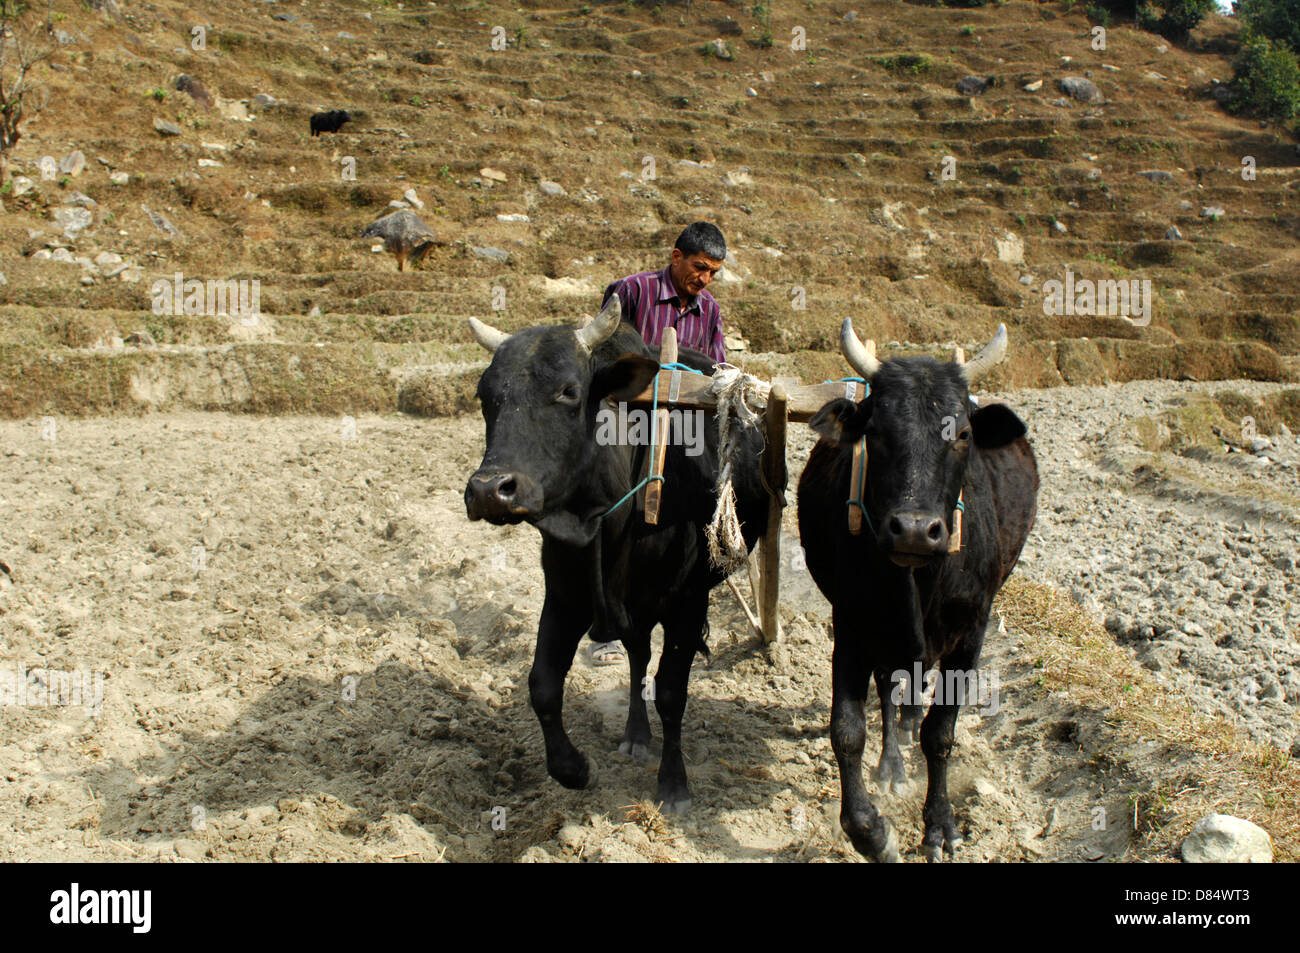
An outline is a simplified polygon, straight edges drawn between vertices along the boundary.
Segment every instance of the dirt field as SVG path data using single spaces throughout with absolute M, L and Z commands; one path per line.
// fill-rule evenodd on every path
M 626 668 L 594 668 L 581 656 L 569 678 L 565 716 L 574 740 L 599 766 L 599 784 L 579 793 L 548 780 L 526 683 L 542 590 L 536 530 L 468 523 L 460 494 L 483 449 L 476 416 L 426 422 L 402 416 L 325 419 L 186 414 L 127 419 L 33 420 L 0 425 L 8 477 L 0 504 L 0 553 L 14 578 L 0 577 L 0 672 L 41 669 L 103 673 L 103 705 L 98 718 L 79 707 L 0 707 L 0 858 L 7 860 L 552 860 L 857 860 L 838 830 L 838 778 L 829 742 L 829 608 L 798 563 L 793 505 L 787 511 L 783 607 L 786 642 L 776 667 L 763 658 L 730 594 L 717 590 L 711 611 L 713 658 L 695 661 L 684 734 L 695 807 L 686 820 L 662 819 L 646 807 L 658 764 L 636 764 L 614 753 L 625 715 Z M 1103 712 L 1042 686 L 1039 649 L 1012 627 L 990 634 L 984 665 L 1001 673 L 998 713 L 962 712 L 951 790 L 971 860 L 1156 859 L 1169 855 L 1133 835 L 1130 796 L 1166 768 L 1151 751 L 1133 762 L 1120 759 Z M 905 860 L 918 860 L 923 784 L 908 797 L 877 795 L 899 830 Z M 811 440 L 802 426 L 791 429 L 792 488 Z M 905 752 L 913 776 L 925 777 L 919 745 Z M 878 755 L 878 730 L 868 733 L 868 763 Z M 1093 829 L 1098 806 L 1110 820 L 1106 830 Z

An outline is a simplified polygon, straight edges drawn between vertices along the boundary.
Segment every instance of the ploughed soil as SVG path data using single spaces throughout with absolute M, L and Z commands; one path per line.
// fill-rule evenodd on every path
M 792 426 L 781 611 L 785 635 L 774 661 L 765 656 L 725 586 L 712 597 L 712 658 L 695 660 L 684 736 L 695 806 L 687 818 L 661 818 L 651 804 L 658 758 L 638 764 L 615 753 L 626 711 L 626 667 L 592 667 L 584 645 L 569 677 L 565 713 L 572 738 L 598 765 L 599 783 L 583 792 L 565 790 L 548 778 L 526 684 L 543 588 L 535 529 L 467 522 L 461 492 L 483 449 L 478 417 L 275 418 L 189 413 L 128 419 L 32 420 L 0 423 L 8 479 L 0 494 L 0 554 L 13 576 L 0 575 L 0 677 L 23 668 L 102 673 L 102 706 L 0 706 L 0 858 L 7 860 L 858 860 L 837 827 L 839 782 L 828 738 L 830 667 L 829 607 L 800 563 L 792 491 L 812 440 L 805 426 Z M 1134 807 L 1192 758 L 1117 735 L 1109 709 L 1044 678 L 1044 648 L 1022 627 L 1010 589 L 991 624 L 983 666 L 1000 677 L 997 701 L 961 715 L 950 788 L 970 860 L 1162 860 L 1173 856 L 1158 831 L 1196 819 L 1168 813 L 1135 824 Z M 1134 520 L 1185 518 L 1236 535 L 1225 500 L 1165 493 L 1144 473 L 1123 472 L 1105 435 L 1200 392 L 1192 385 L 1156 383 L 1032 392 L 1030 422 L 1045 472 L 1039 522 L 1017 581 L 1069 589 L 1092 562 L 1074 550 L 1133 531 Z M 925 760 L 916 745 L 904 752 L 917 787 L 907 796 L 872 792 L 898 828 L 904 860 L 918 861 Z M 1097 619 L 1117 611 L 1138 628 L 1147 592 L 1126 594 L 1123 570 L 1059 602 Z M 1163 680 L 1181 666 L 1198 712 L 1214 713 L 1213 672 L 1172 655 L 1150 675 Z M 1284 708 L 1294 720 L 1290 657 L 1269 645 Z M 1293 506 L 1280 452 L 1269 506 Z M 1079 520 L 1075 511 L 1099 511 L 1091 493 L 1126 501 L 1109 517 Z M 1251 817 L 1250 792 L 1224 789 L 1216 803 Z M 1245 548 L 1222 550 L 1239 577 L 1254 564 Z M 1269 717 L 1248 728 L 1264 742 L 1287 732 Z M 1249 614 L 1237 613 L 1238 649 L 1252 651 Z M 1174 553 L 1184 541 L 1156 534 L 1153 545 Z M 1278 615 L 1295 651 L 1294 610 Z M 879 755 L 878 731 L 870 732 L 867 763 Z M 1279 600 L 1293 588 L 1285 578 L 1273 584 Z M 1261 522 L 1257 549 L 1275 542 Z M 1269 524 L 1293 539 L 1281 513 Z M 1274 831 L 1283 853 L 1295 846 Z

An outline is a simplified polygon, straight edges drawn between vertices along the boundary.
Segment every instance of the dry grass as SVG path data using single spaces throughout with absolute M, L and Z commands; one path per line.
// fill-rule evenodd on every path
M 668 823 L 660 811 L 660 805 L 645 798 L 621 808 L 624 813 L 624 821 L 639 826 L 652 840 L 664 838 L 669 834 Z
M 1118 746 L 1152 741 L 1164 745 L 1162 762 L 1185 767 L 1179 776 L 1159 779 L 1150 790 L 1131 792 L 1135 829 L 1147 848 L 1172 851 L 1206 812 L 1236 814 L 1265 828 L 1272 836 L 1277 860 L 1300 860 L 1300 765 L 1283 752 L 1253 743 L 1241 730 L 1218 715 L 1206 717 L 1188 698 L 1159 683 L 1110 637 L 1101 624 L 1056 588 L 1018 578 L 1012 579 L 1000 593 L 998 606 L 1009 626 L 1024 633 L 1042 671 L 1039 683 L 1045 690 L 1064 690 L 1075 701 L 1100 713 Z

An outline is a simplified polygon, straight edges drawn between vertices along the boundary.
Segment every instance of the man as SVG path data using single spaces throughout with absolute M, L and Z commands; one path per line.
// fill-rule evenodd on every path
M 703 221 L 690 224 L 677 238 L 668 267 L 660 271 L 650 271 L 628 276 L 612 283 L 606 288 L 602 301 L 602 308 L 614 292 L 619 295 L 624 317 L 635 324 L 648 345 L 659 346 L 664 328 L 671 326 L 676 329 L 679 347 L 689 347 L 710 356 L 718 363 L 725 361 L 722 325 L 718 303 L 706 289 L 721 268 L 727 253 L 724 236 L 715 225 Z
M 612 294 L 618 294 L 624 318 L 634 324 L 648 345 L 659 346 L 665 327 L 675 327 L 679 347 L 688 347 L 706 354 L 719 364 L 726 361 L 719 305 L 706 288 L 722 267 L 727 254 L 725 239 L 721 231 L 711 223 L 698 221 L 691 224 L 679 235 L 671 252 L 669 265 L 661 271 L 649 271 L 627 276 L 610 284 L 603 294 L 602 309 Z M 595 644 L 591 648 L 592 663 L 599 665 L 619 664 L 625 657 L 621 643 L 615 641 Z

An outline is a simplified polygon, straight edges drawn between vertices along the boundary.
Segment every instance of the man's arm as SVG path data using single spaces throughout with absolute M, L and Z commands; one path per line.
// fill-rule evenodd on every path
M 726 363 L 725 347 L 720 309 L 715 305 L 711 323 L 711 337 L 709 345 L 705 352 L 717 363 Z

